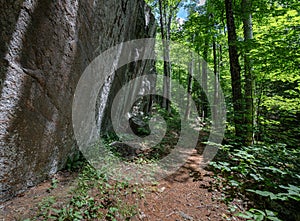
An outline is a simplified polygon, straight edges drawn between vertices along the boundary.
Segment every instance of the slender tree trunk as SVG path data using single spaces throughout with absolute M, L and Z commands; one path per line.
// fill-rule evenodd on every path
M 214 103 L 212 112 L 213 118 L 213 124 L 215 128 L 219 128 L 220 125 L 216 125 L 217 120 L 215 119 L 218 119 L 218 110 L 219 98 L 218 89 L 219 91 L 218 85 L 219 81 L 218 68 L 218 64 L 217 51 L 216 42 L 214 38 L 213 43 L 213 51 L 214 75 L 215 79 L 214 80 Z
M 201 97 L 202 103 L 202 117 L 204 121 L 208 114 L 208 109 L 207 98 L 205 92 L 207 92 L 208 88 L 208 82 L 207 84 L 208 74 L 208 67 L 207 62 L 208 58 L 209 42 L 208 29 L 207 31 L 207 35 L 205 39 L 205 42 L 203 54 L 202 71 L 202 86 L 203 92 Z
M 163 43 L 164 67 L 164 71 L 163 90 L 163 94 L 162 107 L 166 109 L 166 110 L 170 112 L 171 110 L 170 106 L 171 92 L 171 76 L 170 55 L 170 31 L 172 18 L 171 14 L 169 14 L 169 18 L 167 18 L 167 12 L 166 6 L 163 0 L 159 0 L 160 21 L 160 25 L 161 35 Z
M 261 105 L 262 101 L 263 94 L 265 94 L 264 88 L 265 89 L 264 85 L 265 75 L 266 75 L 265 73 L 262 79 L 264 79 L 258 84 L 257 85 L 257 94 L 256 111 L 256 119 L 255 119 L 257 126 L 256 124 L 256 128 L 257 132 L 255 138 L 256 136 L 256 141 L 260 141 L 264 138 L 260 135 L 264 134 L 264 127 L 260 119 L 262 107 Z
M 251 0 L 242 0 L 241 4 L 243 20 L 244 41 L 245 43 L 244 65 L 245 79 L 245 135 L 245 139 L 246 137 L 245 144 L 248 145 L 252 145 L 253 143 L 253 131 L 254 117 L 253 90 L 254 86 L 254 82 L 252 74 L 252 70 L 251 61 L 249 57 L 250 52 L 249 47 L 250 42 L 253 38 L 252 20 L 251 9 Z
M 194 59 L 192 54 L 192 59 L 189 65 L 188 76 L 187 83 L 188 81 L 187 90 L 187 105 L 185 115 L 185 120 L 189 119 L 190 115 L 191 102 L 190 98 L 191 100 L 192 84 L 192 77 L 194 73 L 193 74 L 194 70 Z
M 171 96 L 171 69 L 169 59 L 170 59 L 169 46 L 169 42 L 165 41 L 164 48 L 164 70 L 163 89 L 163 102 L 162 106 L 168 111 L 170 112 L 171 110 L 170 104 Z
M 221 67 L 223 66 L 222 62 L 223 64 L 223 58 L 222 57 L 223 53 L 223 49 L 221 44 L 220 43 L 219 52 L 219 60 L 218 65 L 219 73 L 221 73 Z
M 242 142 L 244 142 L 243 119 L 243 109 L 241 83 L 241 78 L 240 74 L 241 68 L 239 62 L 239 57 L 237 48 L 236 43 L 237 39 L 235 23 L 233 13 L 233 7 L 232 0 L 225 0 L 226 15 L 228 35 L 229 52 L 230 64 L 231 79 L 232 89 L 232 99 L 234 111 L 234 116 L 235 132 L 237 137 L 242 139 Z
M 197 74 L 199 74 L 199 78 L 200 80 L 202 76 L 201 71 L 201 60 L 199 52 L 198 51 L 198 56 L 197 65 L 198 69 L 197 67 Z M 201 116 L 202 112 L 202 106 L 203 106 L 201 102 L 201 99 L 199 99 L 197 103 L 197 108 L 199 112 L 199 116 Z M 198 88 L 198 92 L 199 90 L 200 92 L 201 93 L 201 88 Z M 201 94 L 200 95 L 199 93 L 199 98 L 201 98 Z M 200 85 L 199 85 L 200 87 L 202 86 Z

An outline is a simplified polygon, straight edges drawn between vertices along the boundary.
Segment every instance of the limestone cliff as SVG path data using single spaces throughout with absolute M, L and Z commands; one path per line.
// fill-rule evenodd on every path
M 20 0 L 8 1 L 0 0 L 0 139 L 0 174 L 1 184 L 0 188 L 1 196 L 0 201 L 7 200 L 19 192 L 39 182 L 63 167 L 67 158 L 77 149 L 72 129 L 72 99 L 78 81 L 82 73 L 89 63 L 100 53 L 114 45 L 128 40 L 148 37 L 152 37 L 154 32 L 154 19 L 149 9 L 142 0 Z M 146 64 L 139 64 L 139 68 L 131 68 L 136 72 Z M 125 69 L 123 75 L 127 75 Z

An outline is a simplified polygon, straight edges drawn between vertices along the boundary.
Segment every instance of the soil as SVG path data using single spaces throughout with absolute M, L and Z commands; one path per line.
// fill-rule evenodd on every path
M 186 220 L 191 221 L 202 221 L 210 220 L 214 221 L 225 220 L 243 220 L 243 219 L 235 217 L 229 211 L 228 206 L 221 201 L 221 193 L 211 189 L 211 185 L 214 181 L 212 172 L 198 167 L 201 157 L 195 150 L 188 160 L 186 164 L 182 166 L 179 170 L 172 175 L 160 181 L 155 185 L 144 187 L 147 190 L 142 198 L 133 195 L 123 199 L 131 203 L 135 203 L 138 207 L 138 214 L 130 220 L 155 221 L 182 221 Z M 1 210 L 0 220 L 6 221 L 21 220 L 35 216 L 38 210 L 39 203 L 46 197 L 55 196 L 57 201 L 63 206 L 65 202 L 71 198 L 70 190 L 75 186 L 77 174 L 68 172 L 60 172 L 53 177 L 59 181 L 56 188 L 51 189 L 51 180 L 44 182 L 9 201 L 4 203 L 0 206 Z M 242 208 L 240 205 L 235 206 Z

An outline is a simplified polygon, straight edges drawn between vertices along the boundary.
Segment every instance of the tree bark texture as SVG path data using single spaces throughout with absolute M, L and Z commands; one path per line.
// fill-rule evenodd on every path
M 249 45 L 253 37 L 252 21 L 251 4 L 251 0 L 242 0 L 241 4 L 242 12 L 243 27 L 244 37 L 245 48 L 244 59 L 244 65 L 245 87 L 245 123 L 245 145 L 249 145 L 253 144 L 253 140 L 254 138 L 253 134 L 254 124 L 254 104 L 253 97 L 254 80 L 252 74 L 252 69 L 251 60 L 249 56 L 250 52 Z
M 234 19 L 233 4 L 232 0 L 225 0 L 226 18 L 227 23 L 228 39 L 229 50 L 230 66 L 231 77 L 232 95 L 232 99 L 234 112 L 234 116 L 235 132 L 237 137 L 242 137 L 242 143 L 244 139 L 243 122 L 243 101 L 241 83 L 241 68 L 239 63 L 239 59 L 238 50 L 236 45 L 237 39 L 236 28 Z

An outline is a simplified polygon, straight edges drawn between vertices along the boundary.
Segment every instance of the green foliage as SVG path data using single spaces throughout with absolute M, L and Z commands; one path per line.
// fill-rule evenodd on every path
M 247 189 L 247 191 L 255 193 L 261 196 L 268 197 L 270 197 L 271 200 L 278 200 L 287 201 L 290 199 L 297 200 L 295 201 L 300 201 L 300 188 L 296 186 L 290 184 L 287 186 L 279 185 L 279 187 L 288 191 L 289 192 L 277 193 L 273 193 L 269 191 L 265 191 L 257 190 Z
M 248 220 L 262 221 L 265 220 L 280 221 L 282 220 L 276 217 L 277 214 L 272 211 L 268 210 L 264 210 L 264 211 L 252 208 L 252 209 L 243 213 L 237 213 L 236 216 L 247 219 Z
M 290 2 L 283 5 L 278 4 L 270 5 L 269 9 L 271 13 L 264 12 L 257 20 L 254 20 L 254 32 L 255 38 L 252 43 L 251 48 L 251 55 L 253 62 L 254 72 L 256 76 L 257 90 L 258 111 L 259 115 L 257 119 L 258 123 L 258 128 L 259 133 L 257 138 L 267 142 L 282 142 L 286 143 L 290 146 L 299 146 L 299 142 L 297 136 L 300 130 L 299 124 L 300 118 L 300 92 L 299 87 L 300 79 L 299 72 L 300 58 L 299 37 L 300 31 L 299 23 L 300 19 L 299 8 L 292 0 Z M 254 18 L 258 17 L 258 13 L 254 14 Z
M 117 182 L 113 183 L 109 181 L 106 175 L 95 169 L 88 164 L 86 164 L 82 169 L 78 177 L 76 188 L 71 193 L 71 198 L 62 205 L 55 197 L 46 197 L 39 205 L 39 212 L 35 219 L 38 220 L 42 219 L 45 220 L 58 220 L 65 221 L 72 220 L 76 221 L 85 220 L 104 220 L 102 219 L 111 220 L 129 220 L 129 218 L 136 214 L 136 206 L 127 204 L 121 201 L 121 197 L 130 185 L 126 182 Z
M 39 205 L 39 211 L 40 209 L 38 216 L 38 217 L 42 217 L 46 220 L 52 219 L 55 218 L 50 212 L 51 212 L 51 208 L 56 201 L 54 197 L 48 197 L 44 199 L 43 200 Z
M 296 208 L 300 205 L 299 201 L 300 189 L 299 185 L 300 181 L 299 170 L 300 172 L 300 150 L 296 149 L 291 149 L 282 144 L 275 145 L 260 145 L 248 147 L 244 147 L 240 149 L 233 149 L 229 146 L 223 147 L 219 156 L 220 160 L 212 162 L 211 165 L 217 176 L 219 183 L 214 186 L 227 194 L 224 200 L 228 202 L 237 197 L 247 200 L 247 198 L 252 201 L 252 205 L 256 207 L 240 216 L 251 219 L 258 220 L 272 220 L 277 212 L 281 218 L 297 214 Z M 272 216 L 266 210 L 275 211 Z
M 52 192 L 50 191 L 54 189 L 57 188 L 57 185 L 59 181 L 55 178 L 52 178 L 51 182 L 51 186 L 47 189 L 48 192 Z
M 85 163 L 86 165 L 86 160 L 80 151 L 76 151 L 71 158 L 70 155 L 67 160 L 65 169 L 67 169 L 69 171 L 77 171 L 84 166 Z
M 150 156 L 150 159 L 160 160 L 161 159 L 170 153 L 172 149 L 176 146 L 178 140 L 179 134 L 181 127 L 180 122 L 181 124 L 180 117 L 180 116 L 177 109 L 171 103 L 171 112 L 166 111 L 166 110 L 159 105 L 154 106 L 154 112 L 156 112 L 165 119 L 167 128 L 165 136 L 159 144 L 154 147 L 153 146 L 153 151 Z

